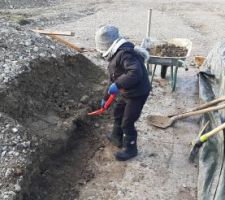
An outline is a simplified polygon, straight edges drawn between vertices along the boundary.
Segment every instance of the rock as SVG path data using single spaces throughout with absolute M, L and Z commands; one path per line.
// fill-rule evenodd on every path
M 32 42 L 31 40 L 27 40 L 26 42 L 25 40 L 25 46 L 31 46 Z
M 11 175 L 12 171 L 13 170 L 9 168 L 6 170 L 5 177 L 7 178 Z
M 3 199 L 8 199 L 9 197 L 9 195 L 5 194 L 3 195 Z
M 81 103 L 78 103 L 78 109 L 80 109 L 84 107 L 85 106 Z
M 148 165 L 144 163 L 141 163 L 140 166 L 146 168 Z
M 19 132 L 18 131 L 18 129 L 16 128 L 12 128 L 12 132 L 15 133 Z
M 16 195 L 16 193 L 12 191 L 6 191 L 8 192 L 4 192 L 3 195 L 3 199 L 10 199 L 8 198 L 13 199 L 9 197 L 15 197 Z
M 29 141 L 21 143 L 24 148 L 30 148 L 31 143 L 32 142 Z
M 15 185 L 15 190 L 16 192 L 20 192 L 21 190 L 21 186 L 18 184 Z
M 46 54 L 42 53 L 40 53 L 39 56 L 42 57 L 46 57 Z
M 81 97 L 80 102 L 84 104 L 88 103 L 89 97 L 90 96 L 85 95 Z
M 84 86 L 80 81 L 77 86 L 79 89 L 84 88 Z
M 14 152 L 13 156 L 14 155 L 17 157 L 20 155 L 19 152 Z
M 97 128 L 101 126 L 97 123 L 96 123 L 93 125 Z
M 54 50 L 55 48 L 55 46 L 54 45 L 50 45 L 50 48 Z
M 3 151 L 1 154 L 1 157 L 4 157 L 6 155 L 7 151 Z
M 39 50 L 39 49 L 36 45 L 33 49 L 34 52 L 38 52 Z
M 23 174 L 23 172 L 21 168 L 17 167 L 14 169 L 14 176 L 22 176 Z
M 74 104 L 76 102 L 72 99 L 71 99 L 67 101 L 69 105 L 70 104 Z
M 62 123 L 63 127 L 66 128 L 68 128 L 72 126 L 67 122 L 66 121 Z

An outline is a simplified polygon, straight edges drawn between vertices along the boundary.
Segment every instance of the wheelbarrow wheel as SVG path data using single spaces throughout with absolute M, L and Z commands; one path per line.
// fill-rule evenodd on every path
M 165 79 L 166 77 L 167 70 L 168 66 L 166 65 L 162 65 L 161 68 L 161 78 Z

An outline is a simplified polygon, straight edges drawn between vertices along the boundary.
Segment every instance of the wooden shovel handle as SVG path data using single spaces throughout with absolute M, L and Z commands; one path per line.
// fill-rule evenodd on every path
M 225 108 L 225 104 L 222 104 L 222 105 L 211 107 L 195 111 L 186 113 L 184 114 L 182 114 L 172 117 L 174 121 L 175 120 L 185 118 L 191 116 L 202 114 L 212 111 L 219 110 Z
M 194 111 L 203 109 L 208 107 L 219 103 L 223 101 L 225 101 L 225 96 L 221 96 L 223 97 L 220 97 L 216 99 L 209 102 L 208 102 L 196 107 L 197 108 L 192 109 L 191 112 Z
M 225 96 L 221 96 L 223 97 L 220 97 L 216 99 L 209 102 L 205 103 L 201 105 L 191 109 L 191 110 L 181 113 L 184 114 L 195 111 L 203 109 L 219 103 L 225 101 Z M 168 117 L 172 117 L 178 114 L 170 114 L 172 115 L 168 115 Z
M 83 51 L 81 48 L 72 43 L 57 35 L 49 35 L 49 36 L 58 41 L 62 43 L 70 48 L 74 49 L 80 53 L 84 52 Z

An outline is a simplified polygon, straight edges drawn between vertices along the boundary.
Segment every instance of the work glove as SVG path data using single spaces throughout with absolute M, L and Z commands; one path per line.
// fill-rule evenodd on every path
M 115 83 L 112 83 L 109 88 L 108 90 L 108 94 L 111 94 L 109 95 L 114 94 L 118 94 L 119 93 L 119 89 Z
M 102 109 L 103 107 L 104 109 L 104 106 L 106 102 L 103 98 L 100 103 Z

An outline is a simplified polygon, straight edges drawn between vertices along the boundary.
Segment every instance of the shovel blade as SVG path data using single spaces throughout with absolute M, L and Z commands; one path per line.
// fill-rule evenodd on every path
M 89 116 L 99 115 L 103 113 L 105 110 L 106 109 L 101 108 L 101 109 L 88 113 Z
M 168 117 L 166 116 L 154 115 L 150 115 L 149 117 L 148 115 L 147 121 L 148 119 L 148 124 L 151 125 L 161 128 L 166 128 L 172 125 L 173 121 Z

